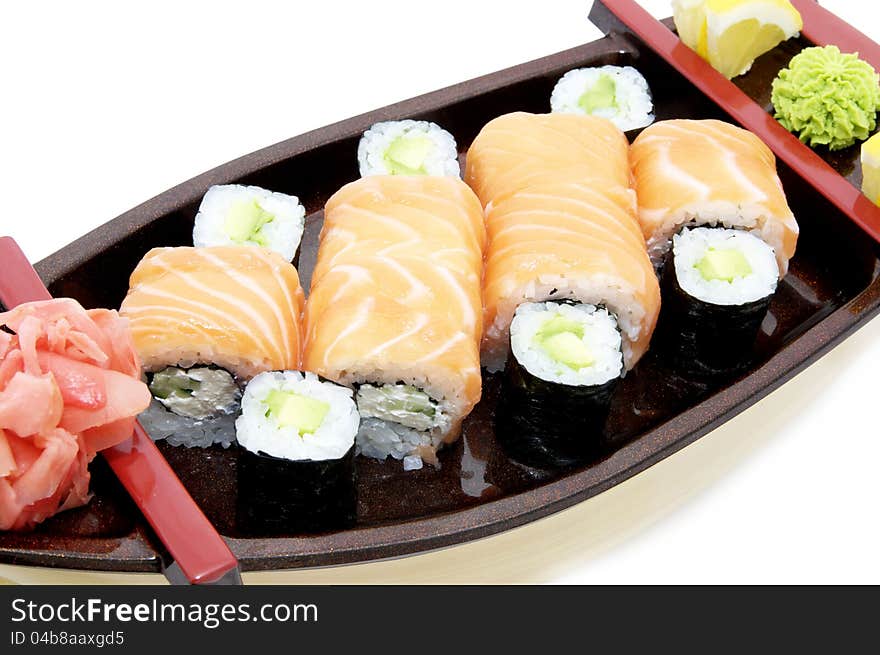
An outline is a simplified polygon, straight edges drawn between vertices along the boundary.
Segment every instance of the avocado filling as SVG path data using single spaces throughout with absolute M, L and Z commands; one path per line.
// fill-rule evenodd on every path
M 694 266 L 705 281 L 720 280 L 732 283 L 734 279 L 745 277 L 752 273 L 752 269 L 747 259 L 743 253 L 735 249 L 717 249 L 713 247 L 709 247 L 704 255 Z
M 372 417 L 397 423 L 419 431 L 427 431 L 437 426 L 441 417 L 437 404 L 428 394 L 411 385 L 399 384 L 386 384 L 379 386 L 368 384 L 361 384 L 357 391 L 356 400 L 359 412 L 364 417 Z
M 255 199 L 249 200 L 236 200 L 228 210 L 224 224 L 224 232 L 235 242 L 241 244 L 253 242 L 268 248 L 269 239 L 262 233 L 262 228 L 267 224 L 272 222 L 275 218 L 273 214 L 264 210 Z
M 533 337 L 533 344 L 542 350 L 553 360 L 574 370 L 578 370 L 594 364 L 594 358 L 588 347 L 583 342 L 584 332 L 583 325 L 560 314 L 556 314 L 544 322 Z
M 593 86 L 586 90 L 580 97 L 578 101 L 578 106 L 586 113 L 591 114 L 597 110 L 611 108 L 617 109 L 616 94 L 616 82 L 610 75 L 601 75 Z
M 267 407 L 265 417 L 274 419 L 278 426 L 283 428 L 290 427 L 296 428 L 300 435 L 307 434 L 312 434 L 319 429 L 330 409 L 329 403 L 298 393 L 279 390 L 274 390 L 269 393 L 264 402 Z
M 176 367 L 168 367 L 153 374 L 149 386 L 150 390 L 154 397 L 168 409 L 178 415 L 196 419 L 205 419 L 222 413 L 229 414 L 233 412 L 240 399 L 240 390 L 230 374 L 225 370 L 206 367 L 195 367 L 188 370 Z
M 422 135 L 405 134 L 396 138 L 387 149 L 384 155 L 384 160 L 389 170 L 392 175 L 426 175 L 425 160 L 434 148 L 434 144 L 429 137 Z

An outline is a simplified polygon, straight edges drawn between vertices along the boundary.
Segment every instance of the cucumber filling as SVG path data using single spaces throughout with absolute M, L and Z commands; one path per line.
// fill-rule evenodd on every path
M 584 342 L 584 329 L 582 324 L 559 314 L 555 314 L 544 322 L 533 337 L 533 345 L 543 350 L 545 354 L 553 360 L 570 368 L 576 370 L 592 365 L 595 360 L 589 348 Z
M 424 135 L 405 134 L 396 138 L 389 146 L 384 155 L 384 160 L 391 174 L 396 175 L 426 175 L 425 162 L 428 156 L 434 148 L 434 144 L 430 138 Z
M 704 280 L 720 280 L 732 283 L 735 279 L 746 277 L 752 273 L 752 269 L 747 258 L 739 249 L 718 249 L 710 246 L 702 258 L 694 265 Z
M 269 241 L 268 237 L 262 233 L 262 228 L 273 221 L 275 217 L 272 213 L 265 211 L 256 200 L 236 200 L 228 210 L 224 224 L 224 232 L 235 242 L 241 244 L 252 242 L 268 248 Z
M 428 431 L 440 425 L 443 417 L 437 402 L 426 393 L 411 385 L 399 384 L 387 384 L 376 386 L 369 384 L 361 384 L 357 391 L 356 400 L 359 412 L 364 417 L 372 417 L 396 423 L 420 431 Z
M 616 109 L 618 107 L 616 99 L 616 82 L 610 75 L 601 75 L 596 82 L 582 94 L 578 100 L 578 106 L 586 113 L 591 114 L 595 111 L 602 109 L 612 108 Z
M 175 367 L 168 367 L 153 374 L 149 386 L 151 392 L 158 401 L 175 414 L 196 419 L 204 419 L 223 414 L 233 413 L 237 408 L 241 395 L 240 389 L 230 374 L 225 370 L 207 367 L 197 367 L 186 369 Z
M 263 402 L 266 406 L 265 417 L 273 419 L 281 428 L 292 427 L 296 428 L 300 435 L 307 434 L 312 434 L 320 428 L 330 408 L 330 403 L 294 392 L 278 390 L 272 390 Z

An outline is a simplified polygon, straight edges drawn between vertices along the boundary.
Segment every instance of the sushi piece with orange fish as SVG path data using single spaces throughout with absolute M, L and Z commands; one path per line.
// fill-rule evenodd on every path
M 494 119 L 481 130 L 468 152 L 465 180 L 473 187 L 484 205 L 489 241 L 483 285 L 485 330 L 483 340 L 483 362 L 491 372 L 503 368 L 509 349 L 509 327 L 517 307 L 524 302 L 571 301 L 605 307 L 616 315 L 620 328 L 623 367 L 631 369 L 647 349 L 659 308 L 659 292 L 635 213 L 635 194 L 628 162 L 628 145 L 624 134 L 605 118 L 564 114 L 535 115 L 519 112 Z
M 217 246 L 197 248 L 185 247 L 156 248 L 148 252 L 131 274 L 130 288 L 119 312 L 130 321 L 135 347 L 144 364 L 155 401 L 141 419 L 153 439 L 168 438 L 173 445 L 206 446 L 216 442 L 228 446 L 234 439 L 234 422 L 239 412 L 243 384 L 259 373 L 272 370 L 298 370 L 302 349 L 301 322 L 304 298 L 296 269 L 278 253 L 255 246 Z
M 483 284 L 485 330 L 482 342 L 483 363 L 491 372 L 506 368 L 504 395 L 497 415 L 502 446 L 517 460 L 538 467 L 568 466 L 583 461 L 599 448 L 601 432 L 616 382 L 639 361 L 648 347 L 660 307 L 659 287 L 635 213 L 635 198 L 628 162 L 628 143 L 622 131 L 602 117 L 563 114 L 536 115 L 518 112 L 500 117 L 485 125 L 468 151 L 465 178 L 483 202 L 489 241 Z
M 482 324 L 480 285 L 486 236 L 479 201 L 465 184 L 452 177 L 420 176 L 370 176 L 342 187 L 326 204 L 324 223 L 306 311 L 304 369 L 353 388 L 360 418 L 357 446 L 359 454 L 384 459 L 389 456 L 403 460 L 405 469 L 421 468 L 423 461 L 437 463 L 436 450 L 459 436 L 462 422 L 481 396 L 479 346 Z
M 741 369 L 750 362 L 756 337 L 779 281 L 784 277 L 796 247 L 799 229 L 778 176 L 773 153 L 757 136 L 746 130 L 718 120 L 672 120 L 658 122 L 644 130 L 631 146 L 631 160 L 636 182 L 639 220 L 652 257 L 662 273 L 665 304 L 657 334 L 674 360 L 688 372 L 705 375 L 728 374 Z
M 786 274 L 789 260 L 795 252 L 799 229 L 796 219 L 788 205 L 782 185 L 777 174 L 775 156 L 760 139 L 749 131 L 719 120 L 695 120 L 679 119 L 658 122 L 648 127 L 634 140 L 629 154 L 638 198 L 638 216 L 652 259 L 659 264 L 671 245 L 672 236 L 684 226 L 703 226 L 731 228 L 750 232 L 773 248 L 778 265 L 780 278 Z
M 634 211 L 636 199 L 631 181 L 626 138 L 622 131 L 607 119 L 594 116 L 567 114 L 532 114 L 524 112 L 515 112 L 497 117 L 485 125 L 468 150 L 464 179 L 476 193 L 487 210 L 509 195 L 532 185 L 544 182 L 561 182 L 576 179 L 620 204 L 626 211 Z

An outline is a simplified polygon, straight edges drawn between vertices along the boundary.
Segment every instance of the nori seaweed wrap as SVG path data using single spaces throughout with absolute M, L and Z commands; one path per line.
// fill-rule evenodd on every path
M 242 399 L 242 414 L 236 423 L 237 438 L 241 446 L 238 464 L 238 494 L 237 525 L 243 533 L 266 535 L 275 534 L 287 535 L 340 529 L 351 525 L 356 515 L 355 439 L 359 421 L 352 390 L 320 379 L 315 374 L 293 371 L 261 373 L 249 382 Z
M 240 449 L 238 465 L 238 502 L 236 516 L 237 528 L 243 533 L 255 535 L 288 535 L 323 532 L 343 529 L 354 524 L 357 508 L 355 454 L 353 446 L 342 458 L 319 461 L 294 461 Z
M 616 319 L 605 309 L 583 304 L 548 302 L 523 304 L 517 310 L 511 326 L 511 350 L 505 370 L 502 392 L 496 415 L 496 431 L 501 446 L 511 458 L 527 466 L 544 469 L 566 467 L 584 463 L 601 453 L 603 428 L 609 409 L 611 397 L 623 370 L 620 335 Z
M 772 249 L 757 238 L 742 231 L 719 228 L 685 229 L 674 240 L 674 245 L 666 255 L 661 280 L 663 304 L 655 338 L 655 345 L 659 346 L 672 365 L 684 373 L 702 377 L 728 376 L 747 368 L 752 361 L 756 336 L 770 305 L 778 274 Z

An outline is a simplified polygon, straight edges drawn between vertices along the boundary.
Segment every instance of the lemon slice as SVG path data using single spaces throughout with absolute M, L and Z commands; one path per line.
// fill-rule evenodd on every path
M 874 203 L 880 205 L 880 132 L 863 143 L 861 149 L 861 158 L 863 182 L 862 183 L 862 192 Z
M 680 38 L 728 79 L 746 73 L 756 58 L 770 50 L 783 41 L 797 35 L 803 27 L 801 16 L 788 0 L 673 0 L 674 19 Z

